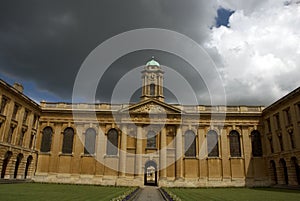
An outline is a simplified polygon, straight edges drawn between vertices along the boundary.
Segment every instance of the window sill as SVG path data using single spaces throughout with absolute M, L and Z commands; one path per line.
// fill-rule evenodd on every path
M 82 153 L 81 156 L 82 157 L 95 157 L 95 154 L 86 154 Z
M 51 155 L 51 152 L 39 152 L 40 155 Z
M 11 124 L 14 128 L 15 127 L 18 125 L 18 121 L 17 121 L 13 119 L 11 120 Z
M 189 159 L 187 160 L 192 159 L 198 159 L 198 157 L 196 156 L 185 156 L 184 159 Z
M 2 123 L 6 120 L 6 116 L 2 114 L 0 114 L 0 123 Z
M 263 158 L 263 156 L 252 156 L 252 158 Z
M 229 160 L 234 159 L 244 159 L 244 157 L 229 157 Z
M 157 148 L 155 147 L 146 147 L 145 150 L 157 150 Z
M 22 127 L 22 131 L 26 132 L 28 130 L 28 126 L 23 124 Z
M 119 155 L 104 155 L 104 158 L 119 158 Z
M 207 160 L 211 160 L 220 159 L 221 161 L 222 158 L 218 156 L 209 156 L 208 155 Z
M 72 153 L 59 153 L 59 156 L 69 156 L 73 157 L 75 155 Z

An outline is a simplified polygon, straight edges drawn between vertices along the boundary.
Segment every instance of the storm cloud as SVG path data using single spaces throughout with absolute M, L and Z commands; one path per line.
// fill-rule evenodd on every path
M 186 35 L 204 47 L 216 64 L 222 77 L 227 94 L 228 104 L 268 104 L 299 85 L 291 72 L 282 75 L 286 77 L 293 77 L 293 83 L 282 82 L 280 76 L 284 71 L 268 77 L 270 83 L 276 83 L 276 91 L 268 90 L 274 85 L 266 84 L 254 76 L 257 86 L 249 93 L 245 94 L 244 91 L 252 87 L 248 84 L 253 80 L 244 79 L 251 68 L 251 77 L 258 68 L 256 62 L 248 63 L 253 58 L 243 57 L 235 58 L 245 64 L 238 67 L 231 58 L 228 52 L 237 44 L 239 40 L 244 41 L 251 32 L 247 30 L 256 25 L 260 31 L 276 23 L 271 23 L 276 16 L 268 15 L 268 22 L 262 23 L 255 20 L 264 17 L 263 13 L 276 8 L 279 13 L 287 6 L 293 6 L 299 10 L 299 5 L 278 0 L 275 5 L 272 0 L 264 4 L 259 1 L 187 1 L 161 0 L 109 1 L 56 1 L 13 1 L 2 1 L 0 8 L 0 73 L 2 77 L 25 83 L 29 82 L 36 86 L 36 93 L 30 95 L 33 99 L 40 101 L 44 91 L 54 96 L 49 101 L 70 101 L 76 75 L 81 65 L 90 52 L 107 39 L 126 31 L 143 28 L 160 28 L 172 30 Z M 199 103 L 207 104 L 209 94 L 201 76 L 195 74 L 192 67 L 185 61 L 169 53 L 152 50 L 145 50 L 128 54 L 115 61 L 105 74 L 98 87 L 97 99 L 108 102 L 115 85 L 124 74 L 133 68 L 144 65 L 154 55 L 161 64 L 175 69 L 188 80 L 199 97 Z M 234 12 L 229 19 L 230 27 L 215 27 L 216 23 L 217 11 L 221 6 Z M 294 64 L 294 68 L 299 70 L 299 66 L 295 58 L 299 58 L 299 52 L 290 49 L 290 56 L 277 54 L 277 58 L 288 57 Z M 287 36 L 291 34 L 297 36 L 296 26 L 292 25 L 292 21 L 286 20 L 290 23 L 284 27 L 294 26 L 294 29 L 286 28 Z M 272 72 L 279 67 L 275 63 L 265 71 Z M 170 93 L 167 98 L 172 102 L 174 98 Z M 294 19 L 299 21 L 298 15 L 293 15 Z M 267 52 L 272 53 L 271 49 L 263 48 Z M 275 32 L 269 31 L 270 36 L 274 36 Z M 265 96 L 258 92 L 262 88 Z M 260 50 L 261 46 L 251 46 Z M 300 40 L 296 36 L 296 45 Z M 136 92 L 134 100 L 139 98 Z M 249 16 L 251 20 L 245 21 Z M 244 37 L 236 37 L 240 34 Z M 284 17 L 289 19 L 289 15 Z

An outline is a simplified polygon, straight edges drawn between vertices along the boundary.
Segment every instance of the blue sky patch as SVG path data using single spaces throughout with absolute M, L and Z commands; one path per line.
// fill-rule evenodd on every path
M 216 26 L 217 28 L 221 26 L 224 26 L 229 27 L 229 20 L 230 16 L 234 13 L 234 11 L 225 9 L 221 7 L 217 11 L 217 17 L 215 18 L 216 22 Z

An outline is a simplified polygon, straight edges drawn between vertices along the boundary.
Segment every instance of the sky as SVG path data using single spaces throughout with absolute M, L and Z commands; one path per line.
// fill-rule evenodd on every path
M 24 85 L 24 93 L 37 102 L 44 100 L 51 102 L 71 102 L 75 79 L 83 63 L 90 53 L 102 43 L 110 38 L 127 31 L 145 28 L 157 28 L 175 31 L 190 38 L 202 46 L 214 63 L 222 82 L 219 87 L 225 89 L 227 105 L 268 105 L 300 86 L 300 2 L 295 0 L 251 0 L 247 1 L 239 0 L 213 0 L 209 1 L 199 0 L 182 1 L 178 0 L 164 0 L 100 1 L 92 0 L 88 1 L 64 0 L 53 3 L 53 1 L 19 1 L 11 0 L 1 2 L 0 11 L 0 78 L 9 83 L 19 82 Z M 132 52 L 117 59 L 105 72 L 98 85 L 96 97 L 97 102 L 109 102 L 111 98 L 115 87 L 125 74 L 136 68 L 144 65 L 153 55 L 161 65 L 172 68 L 187 80 L 196 95 L 199 104 L 210 104 L 210 91 L 206 85 L 205 79 L 215 79 L 197 75 L 190 63 L 174 54 L 157 50 L 145 49 L 138 51 Z M 184 89 L 178 86 L 176 92 L 166 89 L 166 102 L 178 102 L 178 97 L 185 96 Z M 137 90 L 132 96 L 131 101 L 138 101 L 141 90 Z

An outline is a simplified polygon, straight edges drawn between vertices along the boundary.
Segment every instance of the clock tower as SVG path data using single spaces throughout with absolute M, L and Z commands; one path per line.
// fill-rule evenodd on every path
M 163 90 L 163 76 L 164 72 L 161 68 L 159 63 L 152 57 L 153 58 L 149 61 L 148 61 L 143 71 L 142 72 L 142 82 L 143 80 L 142 93 L 141 100 L 154 99 L 156 99 L 160 101 L 164 101 Z

